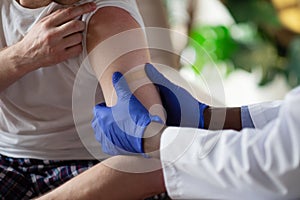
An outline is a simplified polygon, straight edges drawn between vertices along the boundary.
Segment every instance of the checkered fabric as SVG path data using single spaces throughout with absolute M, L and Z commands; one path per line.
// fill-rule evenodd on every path
M 46 193 L 51 190 L 61 185 L 67 181 L 88 169 L 100 162 L 95 160 L 91 161 L 60 161 L 38 160 L 34 159 L 12 158 L 4 156 L 0 154 L 0 200 L 26 200 L 34 198 Z M 169 199 L 166 194 L 161 194 L 146 200 L 165 200 Z
M 153 197 L 145 199 L 146 200 L 171 200 L 169 196 L 168 197 L 167 193 L 162 193 L 164 194 L 157 195 Z
M 11 200 L 15 200 L 30 199 L 41 195 L 55 188 L 81 173 L 91 167 L 98 163 L 100 161 L 53 161 L 30 159 L 11 158 L 1 155 L 0 156 L 0 199 Z

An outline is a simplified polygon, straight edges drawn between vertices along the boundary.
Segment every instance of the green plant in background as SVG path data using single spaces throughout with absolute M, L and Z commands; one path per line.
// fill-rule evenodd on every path
M 242 69 L 250 72 L 254 69 L 261 69 L 262 75 L 260 85 L 265 85 L 272 81 L 278 74 L 285 76 L 287 81 L 292 86 L 300 85 L 300 38 L 296 37 L 287 44 L 282 44 L 282 37 L 285 37 L 283 29 L 278 19 L 276 11 L 271 3 L 266 0 L 223 0 L 224 3 L 237 23 L 229 27 L 221 26 L 193 26 L 189 31 L 191 41 L 187 44 L 194 48 L 196 53 L 196 60 L 192 67 L 198 75 L 205 65 L 211 62 L 220 63 L 226 63 L 228 74 L 236 69 Z
M 238 26 L 243 23 L 249 25 L 248 31 L 253 33 L 251 35 L 253 39 L 248 41 L 243 38 L 236 38 L 239 43 L 240 48 L 232 58 L 235 67 L 245 69 L 249 71 L 254 68 L 260 67 L 262 74 L 262 78 L 259 85 L 264 85 L 272 81 L 278 73 L 286 75 L 285 71 L 286 69 L 286 49 L 283 50 L 281 45 L 279 45 L 272 34 L 279 31 L 282 27 L 277 16 L 276 11 L 271 3 L 265 0 L 248 0 L 244 1 L 232 0 L 226 0 L 225 4 L 235 20 Z
M 288 83 L 289 82 L 291 86 L 295 86 L 300 84 L 300 38 L 298 37 L 296 37 L 291 43 L 289 47 L 289 49 L 287 63 L 286 67 L 284 71 L 285 74 L 288 79 Z
M 231 36 L 230 31 L 227 27 L 223 26 L 216 26 L 212 27 L 208 26 L 200 26 L 198 27 L 194 27 L 190 32 L 190 38 L 192 39 L 189 44 L 191 46 L 195 49 L 196 55 L 195 62 L 192 67 L 197 74 L 200 74 L 203 67 L 208 63 L 212 61 L 216 63 L 222 62 L 228 60 L 233 55 L 237 48 L 237 44 Z

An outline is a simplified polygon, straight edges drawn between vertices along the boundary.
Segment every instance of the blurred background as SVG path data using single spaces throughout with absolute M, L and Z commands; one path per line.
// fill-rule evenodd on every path
M 187 34 L 190 38 L 182 41 L 170 34 L 170 45 L 184 57 L 189 59 L 183 59 L 165 52 L 155 51 L 150 52 L 156 62 L 168 65 L 180 70 L 180 74 L 199 91 L 200 99 L 202 92 L 206 90 L 206 81 L 215 77 L 210 77 L 210 69 L 215 66 L 220 72 L 226 97 L 224 103 L 228 106 L 237 106 L 271 100 L 282 99 L 285 94 L 300 83 L 300 28 L 300 0 L 294 0 L 180 0 L 140 0 L 138 2 L 147 26 L 168 27 L 177 32 Z

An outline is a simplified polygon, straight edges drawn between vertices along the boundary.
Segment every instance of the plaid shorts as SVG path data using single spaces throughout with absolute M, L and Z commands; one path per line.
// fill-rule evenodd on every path
M 62 161 L 40 160 L 34 159 L 12 158 L 4 156 L 0 154 L 0 199 L 5 200 L 25 200 L 40 196 L 61 185 L 67 181 L 88 169 L 100 162 L 97 160 L 85 161 Z M 166 194 L 161 194 L 146 200 L 164 200 L 169 199 Z
M 100 161 L 54 161 L 44 160 L 28 159 L 12 158 L 0 155 L 0 199 L 6 199 L 11 200 L 18 199 L 30 199 L 41 195 L 55 188 L 81 173 L 90 168 Z

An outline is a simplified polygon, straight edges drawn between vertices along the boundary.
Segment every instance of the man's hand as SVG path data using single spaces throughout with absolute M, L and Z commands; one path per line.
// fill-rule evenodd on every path
M 92 127 L 93 127 L 96 139 L 101 144 L 103 152 L 113 155 L 136 153 L 144 153 L 143 144 L 143 137 L 146 129 L 151 122 L 164 123 L 158 116 L 152 116 L 148 111 L 131 92 L 124 77 L 121 73 L 117 72 L 113 74 L 113 85 L 116 91 L 118 99 L 116 105 L 112 107 L 107 107 L 105 103 L 97 105 L 94 109 L 94 118 L 92 122 Z
M 82 50 L 82 38 L 83 40 L 82 32 L 85 28 L 85 23 L 78 19 L 77 18 L 84 14 L 92 11 L 96 8 L 94 3 L 88 3 L 81 5 L 58 10 L 45 17 L 32 27 L 32 28 L 24 38 L 15 46 L 16 54 L 22 58 L 23 65 L 30 67 L 34 69 L 56 64 L 80 54 Z
M 208 106 L 202 103 L 197 101 L 191 94 L 184 89 L 172 83 L 159 72 L 150 64 L 147 64 L 145 68 L 147 74 L 150 80 L 158 87 L 161 98 L 165 109 L 167 113 L 167 121 L 166 125 L 169 126 L 191 127 L 196 128 L 204 128 L 204 111 Z

